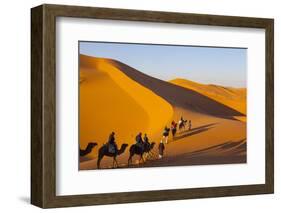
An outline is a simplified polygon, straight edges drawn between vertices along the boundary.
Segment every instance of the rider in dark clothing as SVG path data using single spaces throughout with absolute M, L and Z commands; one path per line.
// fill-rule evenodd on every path
M 113 132 L 109 135 L 108 142 L 108 146 L 110 146 L 114 148 L 114 152 L 117 151 L 117 145 L 115 141 L 115 133 Z
M 172 121 L 171 126 L 172 131 L 174 129 L 176 129 L 177 125 L 178 124 L 174 121 Z
M 148 140 L 147 134 L 145 134 L 143 139 L 144 143 L 149 143 L 149 138 Z
M 169 131 L 170 129 L 166 126 L 165 126 L 163 134 L 163 136 L 167 137 L 169 135 Z
M 142 144 L 143 142 L 142 135 L 141 131 L 136 137 L 136 143 L 138 144 Z
M 109 135 L 108 142 L 109 144 L 113 144 L 115 141 L 115 133 L 113 132 Z
M 136 145 L 140 146 L 138 147 L 143 147 L 144 141 L 143 143 L 142 134 L 141 132 L 136 136 L 135 140 L 136 138 Z
M 173 138 L 175 136 L 177 129 L 177 124 L 174 120 L 173 122 L 172 120 L 171 127 Z

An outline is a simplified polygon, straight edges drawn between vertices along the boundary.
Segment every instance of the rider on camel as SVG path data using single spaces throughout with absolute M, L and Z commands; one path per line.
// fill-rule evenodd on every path
M 177 129 L 177 123 L 173 120 L 171 124 L 171 129 L 173 137 L 175 136 Z
M 180 120 L 179 121 L 179 125 L 181 125 L 184 121 L 183 117 L 181 116 Z
M 176 128 L 176 122 L 173 120 L 171 124 L 171 128 L 174 129 Z
M 117 151 L 117 145 L 115 141 L 115 134 L 113 131 L 109 136 L 107 144 L 108 144 L 108 146 L 109 152 L 114 153 Z
M 145 144 L 149 143 L 149 138 L 148 140 L 147 134 L 145 134 L 143 140 Z
M 144 143 L 142 137 L 142 133 L 141 132 L 136 136 L 135 141 L 136 139 L 136 145 L 137 145 L 142 148 Z

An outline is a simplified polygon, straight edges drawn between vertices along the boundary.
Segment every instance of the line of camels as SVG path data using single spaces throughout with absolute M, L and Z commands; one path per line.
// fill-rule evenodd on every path
M 111 157 L 113 158 L 113 168 L 118 167 L 117 156 L 123 154 L 128 146 L 128 144 L 124 143 L 123 143 L 120 148 L 113 153 L 108 151 L 108 145 L 104 144 L 99 148 L 98 153 L 97 168 L 100 169 L 101 160 L 102 160 L 104 156 Z M 144 158 L 143 157 L 146 152 L 148 155 L 150 151 L 154 148 L 155 144 L 155 142 L 149 143 L 149 142 L 144 144 L 144 148 L 142 148 L 138 145 L 134 144 L 131 145 L 129 150 L 130 154 L 128 161 L 128 168 L 132 162 L 132 158 L 135 154 L 140 156 L 140 161 L 144 162 Z M 90 142 L 84 150 L 80 149 L 80 157 L 84 156 L 92 152 L 93 148 L 99 145 L 95 142 Z
M 113 153 L 108 151 L 108 145 L 104 144 L 99 148 L 98 153 L 97 168 L 100 169 L 101 160 L 102 160 L 104 156 L 111 157 L 113 158 L 113 168 L 118 167 L 117 156 L 123 154 L 128 146 L 128 144 L 124 143 L 121 146 L 121 148 L 117 150 Z M 144 157 L 143 159 L 144 154 L 149 155 L 151 151 L 154 147 L 155 146 L 155 142 L 150 142 L 152 143 L 146 142 L 148 143 L 145 143 L 143 148 L 135 144 L 131 145 L 129 150 L 130 154 L 128 160 L 128 168 L 132 162 L 132 158 L 135 154 L 140 156 L 139 161 L 140 164 L 141 160 L 144 164 Z M 95 142 L 90 142 L 84 150 L 80 148 L 80 152 L 79 153 L 80 157 L 86 156 L 88 154 L 92 152 L 93 148 L 99 145 Z M 183 121 L 179 126 L 179 130 L 184 129 L 188 120 L 183 120 Z M 177 129 L 177 123 L 175 123 L 175 127 L 171 129 L 173 138 L 175 136 Z M 169 127 L 168 130 L 168 134 L 169 136 L 170 129 Z

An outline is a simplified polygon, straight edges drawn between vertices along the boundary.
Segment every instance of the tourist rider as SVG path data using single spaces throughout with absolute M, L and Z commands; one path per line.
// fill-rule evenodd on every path
M 117 151 L 117 145 L 115 141 L 115 132 L 112 132 L 109 136 L 108 141 L 107 145 L 108 143 L 109 152 L 113 153 Z
M 149 143 L 149 138 L 148 140 L 147 134 L 145 134 L 143 140 L 145 144 Z
M 171 124 L 171 128 L 174 129 L 176 128 L 176 122 L 173 120 Z
M 183 122 L 184 121 L 182 115 L 179 121 L 179 126 L 181 126 Z
M 140 146 L 138 147 L 143 147 L 143 143 L 142 134 L 141 132 L 136 136 L 135 140 L 136 138 L 136 145 Z

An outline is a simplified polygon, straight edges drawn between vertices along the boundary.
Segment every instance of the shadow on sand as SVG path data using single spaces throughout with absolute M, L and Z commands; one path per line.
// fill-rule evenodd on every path
M 241 139 L 243 140 L 235 141 L 228 141 L 218 145 L 213 146 L 203 149 L 188 153 L 190 154 L 188 155 L 193 155 L 202 154 L 210 152 L 215 151 L 219 153 L 232 150 L 233 151 L 237 154 L 238 153 L 246 151 L 246 139 Z
M 196 151 L 178 155 L 174 156 L 168 156 L 162 159 L 157 160 L 149 161 L 142 165 L 142 167 L 148 167 L 171 166 L 176 166 L 205 165 L 226 164 L 247 163 L 246 150 L 246 138 L 238 141 L 228 141 L 218 145 L 213 146 L 203 149 Z
M 210 124 L 204 125 L 194 128 L 190 130 L 185 130 L 178 133 L 177 133 L 178 135 L 173 138 L 173 141 L 176 141 L 182 139 L 186 137 L 190 137 L 190 136 L 198 134 L 206 131 L 212 128 L 213 128 L 214 125 L 216 125 L 216 123 L 212 123 Z

